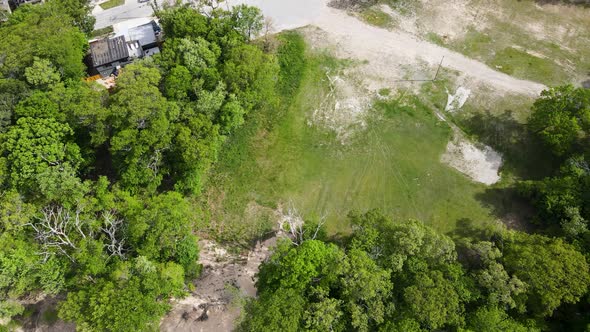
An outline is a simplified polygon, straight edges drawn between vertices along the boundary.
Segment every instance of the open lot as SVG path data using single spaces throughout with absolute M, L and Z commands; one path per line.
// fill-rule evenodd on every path
M 382 4 L 372 8 L 390 14 L 397 23 L 396 29 L 403 30 L 486 63 L 493 68 L 518 78 L 531 80 L 550 85 L 569 83 L 580 84 L 590 79 L 590 8 L 556 2 L 547 3 L 531 0 L 514 1 L 510 0 L 475 0 L 465 1 L 459 0 L 443 1 L 439 0 L 399 1 L 383 0 Z
M 540 37 L 520 25 L 514 28 L 507 23 L 515 17 L 498 15 L 515 9 L 534 22 L 550 22 L 553 17 L 564 18 L 566 13 L 555 9 L 551 13 L 525 0 L 516 8 L 498 0 L 490 3 L 452 1 L 445 5 L 440 1 L 396 1 L 387 6 L 382 4 L 361 12 L 362 17 L 316 3 L 317 10 L 286 15 L 290 7 L 298 5 L 287 1 L 281 9 L 266 1 L 246 1 L 262 8 L 264 13 L 278 22 L 279 29 L 311 24 L 300 31 L 305 37 L 309 50 L 306 74 L 299 91 L 287 108 L 254 115 L 245 127 L 231 137 L 213 174 L 205 203 L 210 226 L 226 240 L 263 236 L 289 208 L 296 208 L 305 219 L 325 220 L 331 233 L 347 232 L 346 216 L 349 211 L 376 208 L 396 217 L 420 219 L 444 232 L 450 233 L 473 226 L 477 228 L 495 227 L 503 223 L 511 227 L 526 227 L 529 211 L 511 188 L 515 180 L 545 176 L 550 163 L 539 164 L 539 160 L 548 160 L 543 148 L 533 143 L 525 127 L 531 104 L 546 84 L 581 81 L 584 75 L 574 75 L 558 62 L 569 58 L 549 58 L 524 47 Z M 461 89 L 469 92 L 458 111 L 446 112 L 449 97 Z M 492 28 L 493 17 L 502 17 L 494 36 L 485 36 L 484 30 Z M 474 26 L 473 10 L 485 16 L 485 24 Z M 572 24 L 578 27 L 586 16 L 576 14 Z M 573 60 L 579 69 L 586 65 L 582 56 Z M 437 72 L 441 73 L 436 82 L 412 82 L 431 79 Z M 507 38 L 514 29 L 514 36 L 529 36 L 518 40 Z M 568 46 L 552 49 L 563 52 Z
M 348 65 L 322 53 L 313 53 L 309 57 L 307 70 L 301 88 L 292 105 L 279 116 L 275 114 L 259 114 L 229 141 L 214 174 L 208 194 L 212 220 L 218 229 L 232 228 L 237 222 L 252 228 L 260 227 L 260 219 L 272 220 L 288 207 L 295 207 L 305 219 L 319 219 L 324 218 L 331 233 L 347 232 L 346 216 L 349 211 L 377 208 L 395 217 L 420 219 L 444 232 L 453 232 L 458 225 L 474 225 L 478 228 L 497 225 L 497 217 L 491 207 L 497 198 L 489 192 L 487 186 L 473 182 L 468 177 L 439 161 L 453 135 L 448 124 L 438 118 L 431 108 L 431 104 L 446 104 L 446 96 L 443 85 L 436 83 L 426 87 L 433 98 L 425 101 L 409 92 L 383 98 L 368 106 L 363 117 L 364 122 L 345 127 L 352 132 L 343 143 L 337 130 L 315 120 L 318 108 L 331 92 L 328 73 L 337 73 Z

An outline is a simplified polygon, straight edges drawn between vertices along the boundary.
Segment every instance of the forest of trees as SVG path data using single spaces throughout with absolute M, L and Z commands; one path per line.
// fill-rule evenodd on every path
M 76 323 L 79 330 L 112 331 L 138 331 L 157 326 L 159 320 L 168 310 L 170 297 L 182 297 L 188 290 L 189 282 L 199 274 L 197 240 L 194 227 L 197 218 L 188 198 L 200 192 L 207 172 L 226 136 L 243 123 L 247 113 L 276 103 L 275 90 L 279 67 L 275 57 L 248 41 L 263 25 L 259 10 L 244 5 L 230 11 L 216 10 L 205 15 L 185 6 L 158 12 L 166 36 L 161 55 L 125 66 L 112 93 L 82 79 L 86 75 L 83 61 L 88 48 L 87 35 L 93 27 L 86 1 L 51 0 L 42 5 L 22 6 L 0 26 L 0 185 L 0 317 L 4 322 L 25 310 L 19 299 L 39 293 L 66 296 L 59 306 L 59 318 Z
M 252 112 L 277 107 L 285 95 L 296 93 L 304 54 L 303 42 L 282 45 L 277 51 L 251 40 L 264 27 L 259 9 L 241 5 L 229 11 L 217 9 L 203 13 L 190 7 L 174 7 L 157 12 L 166 37 L 160 54 L 124 67 L 113 92 L 83 81 L 88 37 L 94 23 L 85 0 L 50 0 L 43 4 L 18 8 L 0 28 L 0 318 L 4 323 L 24 312 L 23 299 L 40 293 L 59 297 L 59 318 L 75 323 L 80 331 L 138 331 L 155 329 L 170 306 L 170 298 L 185 296 L 200 272 L 195 225 L 200 221 L 191 200 L 198 196 L 226 138 L 246 121 Z M 536 208 L 536 235 L 510 230 L 485 233 L 478 238 L 450 238 L 415 220 L 394 220 L 376 211 L 349 214 L 353 232 L 345 238 L 329 239 L 323 231 L 313 238 L 280 242 L 270 260 L 261 266 L 258 285 L 259 298 L 248 302 L 240 329 L 247 331 L 431 331 L 511 331 L 582 330 L 590 328 L 589 301 L 590 274 L 587 259 L 590 253 L 590 166 L 587 161 L 590 126 L 590 91 L 565 85 L 544 92 L 534 105 L 528 129 L 549 148 L 560 165 L 548 179 L 519 182 L 517 191 Z
M 550 319 L 560 306 L 586 300 L 590 277 L 585 256 L 574 247 L 561 239 L 512 231 L 490 234 L 487 241 L 461 239 L 456 242 L 415 220 L 399 221 L 390 219 L 373 210 L 364 214 L 352 213 L 350 217 L 354 231 L 350 238 L 338 245 L 322 239 L 308 239 L 296 244 L 286 240 L 280 244 L 269 262 L 263 263 L 258 282 L 259 299 L 250 303 L 242 328 L 246 331 L 406 331 L 456 330 L 469 331 L 538 331 L 550 329 L 555 323 L 564 331 L 566 326 Z

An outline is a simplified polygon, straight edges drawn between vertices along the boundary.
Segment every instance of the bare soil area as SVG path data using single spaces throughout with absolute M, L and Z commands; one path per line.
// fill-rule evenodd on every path
M 278 238 L 274 237 L 259 243 L 250 251 L 240 254 L 231 253 L 221 246 L 210 240 L 202 240 L 199 245 L 200 249 L 199 263 L 203 266 L 201 277 L 194 282 L 195 290 L 187 297 L 176 302 L 173 309 L 162 321 L 160 327 L 161 331 L 201 331 L 205 332 L 212 331 L 232 331 L 241 313 L 240 298 L 256 296 L 255 276 L 261 263 L 270 255 L 269 249 L 276 244 Z
M 325 32 L 326 38 L 321 42 L 328 46 L 336 45 L 337 56 L 343 58 L 352 58 L 366 62 L 365 66 L 361 69 L 367 77 L 380 78 L 385 88 L 400 85 L 399 81 L 408 78 L 404 69 L 413 66 L 436 68 L 444 57 L 443 66 L 456 71 L 476 81 L 493 87 L 498 90 L 531 95 L 537 95 L 547 87 L 538 83 L 517 79 L 493 69 L 486 65 L 463 55 L 432 43 L 400 29 L 387 30 L 368 25 L 344 11 L 328 7 L 327 0 L 318 0 L 313 3 L 312 10 L 301 11 L 294 8 L 301 8 L 301 2 L 297 0 L 283 0 L 278 7 L 275 1 L 265 0 L 233 0 L 229 4 L 246 3 L 259 6 L 265 15 L 272 18 L 276 23 L 277 29 L 284 27 L 294 28 L 293 24 L 284 25 L 280 23 L 281 18 L 289 16 L 289 22 L 298 22 L 301 26 L 312 25 L 319 28 Z

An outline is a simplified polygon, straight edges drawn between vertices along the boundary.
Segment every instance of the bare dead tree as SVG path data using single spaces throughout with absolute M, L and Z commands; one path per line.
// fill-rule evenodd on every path
M 265 51 L 268 52 L 272 51 L 276 46 L 276 41 L 272 36 L 272 35 L 275 30 L 275 25 L 273 19 L 269 17 L 265 17 L 263 24 L 263 41 L 264 39 L 263 46 Z
M 325 215 L 322 216 L 318 224 L 313 231 L 313 235 L 306 237 L 306 233 L 311 230 L 305 228 L 304 225 L 305 224 L 304 220 L 298 211 L 294 206 L 292 202 L 290 202 L 288 207 L 287 212 L 282 215 L 282 219 L 280 223 L 280 229 L 288 233 L 289 237 L 293 244 L 297 246 L 301 244 L 306 240 L 315 240 L 318 234 L 325 222 Z
M 80 208 L 73 213 L 59 205 L 51 205 L 42 209 L 42 216 L 38 218 L 38 223 L 28 223 L 27 225 L 33 228 L 36 234 L 35 239 L 41 243 L 43 248 L 42 254 L 47 258 L 52 254 L 52 249 L 56 249 L 73 261 L 75 260 L 68 254 L 68 250 L 76 250 L 77 248 L 70 236 L 77 232 L 82 238 L 86 238 L 87 236 L 82 229 L 83 223 L 80 217 Z
M 102 214 L 104 225 L 101 230 L 107 237 L 106 250 L 110 253 L 110 257 L 115 256 L 124 257 L 125 247 L 124 248 L 125 240 L 120 236 L 121 231 L 121 227 L 123 223 L 123 220 L 119 218 L 112 211 L 102 212 Z
M 156 149 L 153 154 L 150 158 L 147 165 L 147 168 L 150 169 L 155 176 L 158 174 L 159 168 L 160 163 L 162 158 L 162 152 L 161 154 L 162 149 Z

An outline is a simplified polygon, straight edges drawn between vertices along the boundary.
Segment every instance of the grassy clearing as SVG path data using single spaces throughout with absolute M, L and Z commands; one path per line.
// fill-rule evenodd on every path
M 384 12 L 377 7 L 364 8 L 360 13 L 360 17 L 369 24 L 379 27 L 384 28 L 388 28 L 394 23 L 392 17 L 388 14 Z
M 433 0 L 424 4 L 424 8 L 412 8 L 420 35 L 426 39 L 474 58 L 515 77 L 539 82 L 551 86 L 572 82 L 578 83 L 587 79 L 590 67 L 590 9 L 579 6 L 555 5 L 539 6 L 534 0 L 470 0 L 466 10 L 459 7 L 455 14 L 447 8 L 453 5 L 441 0 Z M 392 1 L 392 8 L 401 13 L 408 10 L 399 8 L 399 3 Z M 475 17 L 475 21 L 469 21 L 468 17 Z
M 515 77 L 539 82 L 549 85 L 557 85 L 567 83 L 571 68 L 561 66 L 555 61 L 572 58 L 569 53 L 550 43 L 541 41 L 535 41 L 529 36 L 508 24 L 498 22 L 495 28 L 479 31 L 472 27 L 468 30 L 463 39 L 452 41 L 447 46 L 486 63 L 492 67 Z
M 490 64 L 504 73 L 517 77 L 522 77 L 541 82 L 543 81 L 555 84 L 565 83 L 567 80 L 567 74 L 553 61 L 545 58 L 541 58 L 530 54 L 525 51 L 519 50 L 512 47 L 508 47 L 496 53 Z
M 261 233 L 269 224 L 278 205 L 292 202 L 307 219 L 325 217 L 330 233 L 347 232 L 346 215 L 353 209 L 362 211 L 377 208 L 398 218 L 418 218 L 444 232 L 454 232 L 458 225 L 474 224 L 477 228 L 492 224 L 495 217 L 487 206 L 489 197 L 485 186 L 473 183 L 463 175 L 439 162 L 451 134 L 449 127 L 436 118 L 428 106 L 412 95 L 377 102 L 368 119 L 368 130 L 359 133 L 351 144 L 343 146 L 335 138 L 334 134 L 308 124 L 308 116 L 317 106 L 327 91 L 326 71 L 339 69 L 346 64 L 323 54 L 308 55 L 301 79 L 301 85 L 288 108 L 280 112 L 270 110 L 256 115 L 230 139 L 213 174 L 208 193 L 213 205 L 210 214 L 214 223 L 226 225 L 225 230 L 232 229 L 237 226 L 241 232 L 256 231 L 248 234 Z M 237 239 L 241 233 L 223 234 L 226 239 Z
M 91 33 L 91 37 L 95 37 L 94 38 L 105 36 L 113 32 L 114 31 L 112 26 L 109 26 L 107 27 L 95 30 Z
M 125 4 L 125 0 L 110 0 L 103 3 L 99 4 L 100 7 L 105 10 L 108 9 L 123 5 Z

